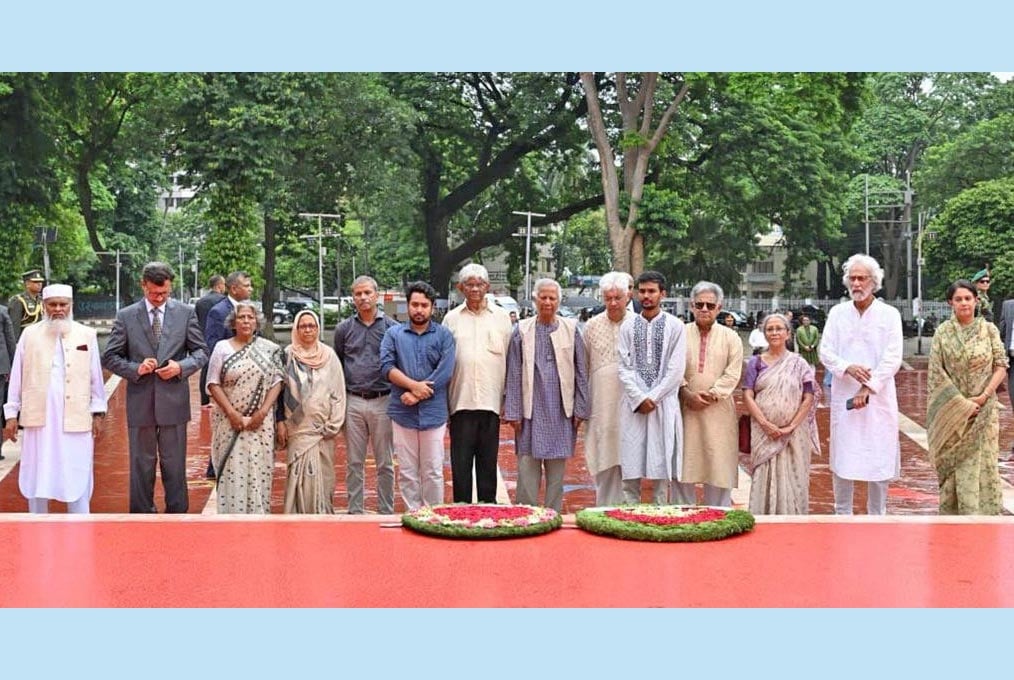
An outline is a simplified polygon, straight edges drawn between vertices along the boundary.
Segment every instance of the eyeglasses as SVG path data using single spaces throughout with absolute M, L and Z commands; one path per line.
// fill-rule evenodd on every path
M 978 281 L 981 283 L 988 284 L 990 283 L 990 279 L 988 278 L 983 278 Z
M 315 330 L 319 327 L 315 324 L 301 324 L 297 326 L 297 329 L 302 331 L 309 330 Z
M 708 302 L 694 302 L 693 304 L 694 308 L 698 310 L 702 310 L 706 309 L 710 311 L 714 310 L 718 307 L 718 303 Z

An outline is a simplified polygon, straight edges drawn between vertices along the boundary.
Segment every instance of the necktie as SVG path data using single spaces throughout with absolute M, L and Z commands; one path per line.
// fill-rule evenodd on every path
M 152 308 L 152 329 L 156 344 L 160 341 L 162 326 L 160 319 L 160 310 L 157 308 Z

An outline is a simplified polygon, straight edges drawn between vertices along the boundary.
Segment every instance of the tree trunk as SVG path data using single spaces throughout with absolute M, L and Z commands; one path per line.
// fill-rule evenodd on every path
M 622 168 L 623 176 L 622 191 L 629 199 L 626 217 L 620 217 L 620 183 L 617 171 L 616 158 L 608 136 L 593 72 L 583 72 L 580 77 L 588 106 L 588 127 L 599 154 L 607 225 L 612 249 L 614 269 L 637 275 L 643 271 L 645 264 L 645 250 L 643 238 L 637 231 L 638 213 L 650 157 L 667 130 L 672 117 L 689 91 L 686 81 L 665 110 L 656 127 L 652 129 L 657 73 L 642 73 L 639 87 L 633 99 L 628 96 L 626 73 L 616 73 L 616 101 L 621 115 L 623 132 L 628 145 L 623 148 Z M 628 143 L 634 139 L 639 141 L 635 144 Z
M 263 243 L 265 252 L 264 259 L 264 289 L 262 295 L 262 307 L 264 311 L 265 321 L 269 333 L 273 335 L 273 308 L 276 295 L 275 275 L 276 263 L 276 238 L 277 222 L 269 210 L 265 210 L 264 219 L 264 238 Z M 324 324 L 322 307 L 320 324 Z

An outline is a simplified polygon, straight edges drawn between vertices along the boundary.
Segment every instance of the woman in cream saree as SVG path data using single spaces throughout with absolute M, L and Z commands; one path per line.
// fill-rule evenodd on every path
M 753 514 L 808 514 L 810 457 L 819 454 L 820 447 L 815 416 L 820 389 L 815 379 L 813 367 L 799 355 L 784 348 L 792 326 L 782 314 L 771 314 L 764 318 L 763 329 L 768 345 L 768 351 L 750 358 L 744 378 L 744 399 L 751 417 L 751 448 L 749 470 L 752 476 L 749 509 Z
M 334 514 L 333 495 L 335 487 L 335 439 L 345 421 L 345 382 L 341 363 L 333 350 L 319 341 L 320 326 L 317 317 L 311 310 L 301 310 L 293 321 L 292 342 L 286 349 L 284 402 L 286 419 L 279 429 L 279 440 L 287 449 L 287 475 L 284 508 L 285 514 Z

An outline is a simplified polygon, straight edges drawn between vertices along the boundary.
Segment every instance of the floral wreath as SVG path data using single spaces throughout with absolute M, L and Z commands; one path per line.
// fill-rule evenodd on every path
M 526 505 L 462 504 L 429 505 L 402 515 L 402 526 L 424 534 L 448 538 L 473 539 L 499 539 L 544 534 L 559 528 L 562 524 L 562 517 L 553 509 Z
M 662 506 L 642 504 L 627 506 L 589 508 L 579 511 L 576 516 L 577 525 L 582 529 L 593 533 L 630 540 L 665 542 L 692 542 L 718 540 L 752 530 L 756 520 L 751 513 L 743 510 L 732 510 L 703 506 Z

